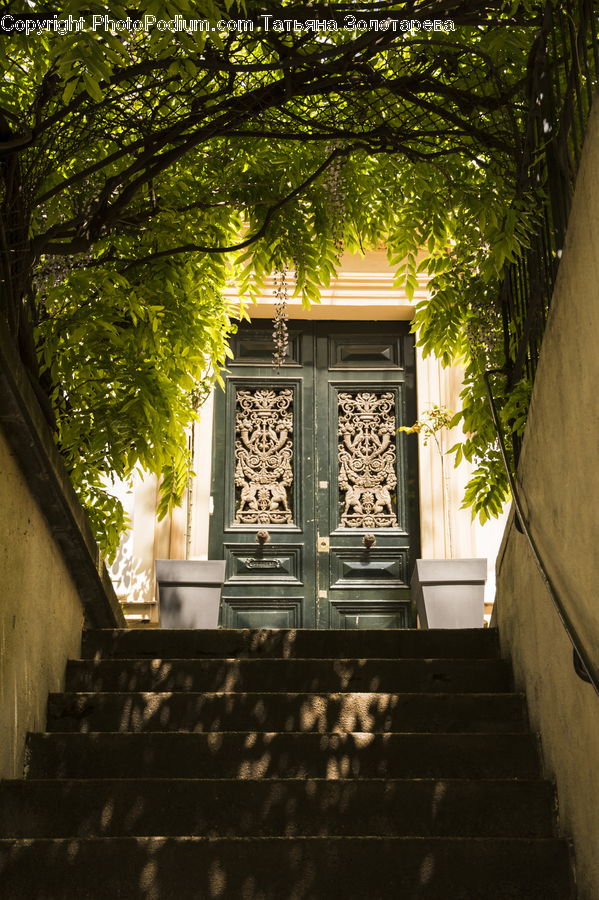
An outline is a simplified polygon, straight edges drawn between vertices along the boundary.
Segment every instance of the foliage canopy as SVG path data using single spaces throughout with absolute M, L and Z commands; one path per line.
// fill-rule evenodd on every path
M 227 337 L 244 311 L 232 307 L 222 293 L 232 280 L 247 299 L 267 275 L 289 265 L 305 303 L 314 302 L 338 267 L 341 248 L 353 251 L 384 245 L 409 293 L 414 291 L 418 266 L 431 274 L 432 300 L 418 308 L 416 320 L 422 345 L 448 363 L 460 359 L 469 367 L 464 422 L 469 435 L 458 451 L 481 463 L 467 499 L 484 515 L 498 510 L 507 491 L 477 375 L 481 362 L 492 365 L 499 325 L 495 303 L 499 274 L 525 242 L 530 215 L 524 202 L 515 207 L 517 166 L 522 152 L 526 70 L 536 34 L 532 9 L 522 14 L 478 6 L 475 20 L 469 3 L 370 4 L 368 16 L 449 16 L 456 30 L 404 32 L 393 28 L 301 30 L 220 28 L 237 15 L 258 23 L 263 7 L 249 0 L 242 9 L 207 0 L 200 14 L 214 26 L 211 31 L 90 29 L 4 35 L 3 78 L 0 90 L 0 245 L 3 313 L 56 433 L 57 441 L 105 550 L 115 549 L 123 513 L 105 484 L 111 474 L 126 478 L 139 466 L 164 475 L 164 501 L 179 496 L 187 475 L 185 430 L 227 356 Z M 189 0 L 153 0 L 144 11 L 160 20 L 198 19 L 198 7 Z M 93 1 L 86 6 L 86 23 L 95 14 L 127 20 L 127 9 L 114 1 L 104 6 Z M 359 7 L 352 2 L 326 6 L 326 17 L 342 23 Z M 58 17 L 80 16 L 78 3 L 57 2 Z M 273 18 L 290 19 L 291 3 L 269 4 Z M 512 404 L 526 403 L 524 387 Z M 42 11 L 42 3 L 30 2 L 29 12 Z

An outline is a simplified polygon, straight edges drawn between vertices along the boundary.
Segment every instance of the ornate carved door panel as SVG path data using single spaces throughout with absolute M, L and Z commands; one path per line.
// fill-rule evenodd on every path
M 270 322 L 244 327 L 233 341 L 234 358 L 226 384 L 216 403 L 213 478 L 214 509 L 211 527 L 211 557 L 227 559 L 222 622 L 235 627 L 394 627 L 411 625 L 408 580 L 417 551 L 417 475 L 414 448 L 397 435 L 397 426 L 415 418 L 413 344 L 406 323 L 292 323 L 288 361 L 277 375 L 272 372 Z
M 413 344 L 407 323 L 380 323 L 346 323 L 328 331 L 319 331 L 317 340 L 316 429 L 317 480 L 320 489 L 317 507 L 318 525 L 319 541 L 317 620 L 319 627 L 394 627 L 411 625 L 408 582 L 418 547 L 417 464 L 413 446 L 396 433 L 399 425 L 415 420 L 415 394 Z
M 213 511 L 210 530 L 210 556 L 227 560 L 221 624 L 233 627 L 314 627 L 316 623 L 316 586 L 314 502 L 313 486 L 314 344 L 313 334 L 295 331 L 290 341 L 288 361 L 276 376 L 272 371 L 272 323 L 264 322 L 241 328 L 231 345 L 235 355 L 226 378 L 226 390 L 217 392 L 215 407 L 213 474 Z

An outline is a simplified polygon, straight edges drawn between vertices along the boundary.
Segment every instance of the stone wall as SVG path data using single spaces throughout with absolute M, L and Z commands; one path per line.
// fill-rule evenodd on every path
M 535 384 L 527 431 L 518 471 L 532 534 L 567 610 L 595 665 L 599 667 L 599 372 L 599 105 L 596 101 L 588 132 L 568 232 Z M 541 731 L 546 772 L 557 780 L 561 831 L 574 839 L 580 900 L 598 900 L 599 888 L 599 695 L 576 676 L 572 664 L 572 649 L 528 548 L 527 539 L 509 524 L 498 561 L 497 619 L 504 651 L 513 658 L 517 684 L 526 690 L 532 724 Z

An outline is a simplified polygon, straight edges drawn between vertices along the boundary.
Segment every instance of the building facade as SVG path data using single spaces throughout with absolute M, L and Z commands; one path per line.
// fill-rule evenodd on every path
M 136 477 L 132 487 L 121 486 L 120 493 L 132 523 L 111 572 L 130 622 L 159 623 L 159 604 L 154 576 L 154 559 L 227 559 L 222 623 L 231 627 L 398 627 L 413 624 L 409 584 L 415 558 L 487 557 L 486 617 L 489 617 L 494 594 L 494 562 L 504 522 L 473 523 L 469 509 L 460 509 L 464 488 L 472 471 L 466 462 L 454 469 L 452 456 L 444 457 L 433 439 L 426 446 L 421 437 L 396 433 L 401 425 L 410 425 L 435 404 L 456 412 L 460 406 L 461 370 L 443 367 L 437 359 L 423 357 L 410 331 L 415 304 L 427 298 L 426 276 L 423 274 L 412 302 L 395 282 L 384 250 L 344 256 L 337 279 L 321 290 L 321 302 L 306 310 L 295 297 L 289 301 L 289 349 L 285 365 L 275 371 L 272 364 L 273 284 L 249 308 L 251 324 L 243 323 L 231 344 L 234 354 L 225 379 L 226 391 L 219 388 L 204 402 L 199 421 L 189 434 L 195 469 L 184 504 L 161 522 L 156 521 L 158 483 L 155 477 Z M 460 439 L 460 428 L 438 433 L 442 453 Z

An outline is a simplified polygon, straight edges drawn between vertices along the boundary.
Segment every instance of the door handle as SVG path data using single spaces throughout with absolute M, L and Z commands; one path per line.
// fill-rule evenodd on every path
M 265 530 L 259 530 L 256 534 L 256 542 L 262 547 L 270 540 L 270 536 L 268 531 L 264 529 Z
M 362 537 L 362 542 L 365 547 L 367 551 L 374 547 L 376 543 L 376 536 L 371 533 L 367 533 Z

